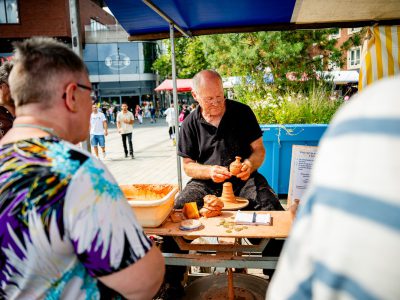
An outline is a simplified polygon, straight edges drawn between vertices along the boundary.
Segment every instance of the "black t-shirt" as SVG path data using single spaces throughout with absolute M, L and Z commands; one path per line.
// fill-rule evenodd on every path
M 179 149 L 178 155 L 185 158 L 189 158 L 202 164 L 224 166 L 228 167 L 231 162 L 235 160 L 235 156 L 239 156 L 244 159 L 249 157 L 251 154 L 250 144 L 262 136 L 262 132 L 254 114 L 248 106 L 239 102 L 226 99 L 226 110 L 222 118 L 218 128 L 205 121 L 201 114 L 201 109 L 197 109 L 185 119 L 180 130 Z

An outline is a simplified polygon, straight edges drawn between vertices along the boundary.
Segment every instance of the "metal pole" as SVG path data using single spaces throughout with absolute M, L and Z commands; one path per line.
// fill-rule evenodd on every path
M 82 53 L 81 32 L 80 28 L 81 29 L 79 9 L 79 0 L 69 0 L 70 20 L 71 29 L 72 43 L 72 49 L 78 56 L 82 58 Z M 82 142 L 82 148 L 87 150 L 87 151 L 91 152 L 90 141 L 88 136 L 87 140 Z
M 177 87 L 176 68 L 174 40 L 174 27 L 173 23 L 169 23 L 170 31 L 170 35 L 171 51 L 172 73 L 173 92 L 173 96 L 175 115 L 175 129 L 176 149 L 176 153 L 178 153 L 179 137 L 179 133 L 178 110 L 178 104 Z M 179 155 L 177 155 L 177 167 L 178 183 L 179 191 L 183 190 L 182 189 L 182 182 L 181 165 L 181 161 Z
M 165 13 L 150 0 L 142 0 L 143 2 L 161 17 L 171 25 L 177 29 L 183 36 L 187 37 L 191 37 L 191 33 L 189 32 L 187 32 L 177 24 Z

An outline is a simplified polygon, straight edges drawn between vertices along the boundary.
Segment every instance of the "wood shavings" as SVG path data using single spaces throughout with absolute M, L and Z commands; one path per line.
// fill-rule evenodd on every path
M 216 226 L 222 226 L 227 229 L 226 232 L 227 233 L 232 233 L 233 231 L 238 232 L 249 228 L 246 226 L 238 225 L 233 222 L 230 220 L 228 220 L 233 218 L 231 216 L 229 219 L 225 219 L 221 220 L 219 224 Z

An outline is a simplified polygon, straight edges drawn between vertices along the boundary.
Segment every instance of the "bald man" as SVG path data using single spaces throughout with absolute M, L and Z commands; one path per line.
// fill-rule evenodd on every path
M 227 181 L 232 182 L 235 195 L 248 199 L 250 203 L 246 209 L 253 210 L 283 210 L 281 204 L 265 178 L 257 170 L 264 161 L 265 151 L 262 139 L 262 132 L 254 114 L 248 106 L 239 102 L 225 99 L 221 77 L 216 71 L 204 70 L 194 76 L 192 95 L 199 104 L 199 108 L 185 119 L 180 132 L 179 147 L 178 155 L 182 156 L 184 170 L 187 175 L 192 178 L 185 188 L 180 194 L 176 202 L 176 207 L 181 208 L 185 202 L 196 201 L 199 207 L 203 207 L 203 197 L 208 194 L 214 194 L 220 197 L 222 190 L 222 184 Z M 240 173 L 233 177 L 228 169 L 229 164 L 235 160 L 235 156 L 240 156 L 243 160 Z

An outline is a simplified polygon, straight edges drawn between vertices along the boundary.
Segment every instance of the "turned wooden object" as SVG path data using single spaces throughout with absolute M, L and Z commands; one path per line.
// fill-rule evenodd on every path
M 234 300 L 235 297 L 234 292 L 233 277 L 233 273 L 231 268 L 228 268 L 228 300 Z
M 220 199 L 224 202 L 236 202 L 236 198 L 234 194 L 233 189 L 232 183 L 228 182 L 225 182 L 223 185 L 222 195 L 221 195 Z
M 229 167 L 230 173 L 235 176 L 241 172 L 242 165 L 241 161 L 241 157 L 240 156 L 236 156 L 235 159 L 236 160 L 232 162 Z

